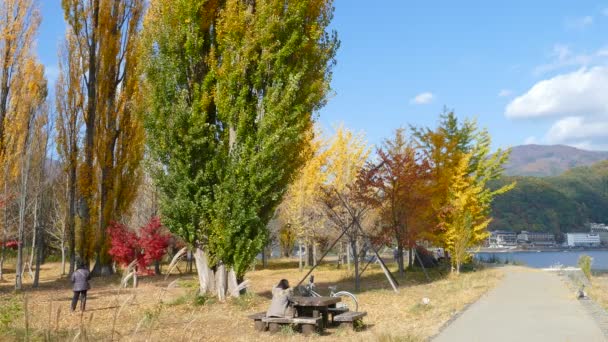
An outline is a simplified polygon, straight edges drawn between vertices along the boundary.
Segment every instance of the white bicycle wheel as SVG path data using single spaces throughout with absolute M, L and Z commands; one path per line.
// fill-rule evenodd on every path
M 337 303 L 336 306 L 337 308 L 344 307 L 348 308 L 350 312 L 351 311 L 358 311 L 358 301 L 355 295 L 349 292 L 345 291 L 339 291 L 332 295 L 335 297 L 339 297 L 341 298 L 341 302 Z

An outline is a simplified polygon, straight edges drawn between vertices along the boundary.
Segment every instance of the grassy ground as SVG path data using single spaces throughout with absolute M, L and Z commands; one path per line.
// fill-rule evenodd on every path
M 196 283 L 194 274 L 173 275 L 166 280 L 162 277 L 143 277 L 137 289 L 118 289 L 119 276 L 93 280 L 86 313 L 69 313 L 70 285 L 67 279 L 58 277 L 58 263 L 47 264 L 42 268 L 42 287 L 36 290 L 29 288 L 19 295 L 12 292 L 14 279 L 10 273 L 0 285 L 0 340 L 67 340 L 184 341 L 241 341 L 262 340 L 266 341 L 307 340 L 303 336 L 287 328 L 274 335 L 254 331 L 252 323 L 245 317 L 249 314 L 266 310 L 269 303 L 270 289 L 282 278 L 287 278 L 293 286 L 305 274 L 298 271 L 296 262 L 288 260 L 275 260 L 265 269 L 258 269 L 247 274 L 252 283 L 250 294 L 220 304 L 213 298 L 195 297 Z M 430 273 L 432 281 L 428 282 L 421 271 L 407 272 L 404 278 L 398 277 L 400 284 L 398 295 L 392 291 L 379 267 L 373 266 L 366 271 L 362 280 L 362 292 L 357 294 L 360 304 L 359 311 L 368 311 L 363 330 L 355 332 L 336 328 L 328 329 L 322 336 L 314 335 L 311 339 L 329 341 L 347 338 L 358 341 L 413 341 L 424 340 L 436 334 L 451 317 L 495 285 L 502 275 L 499 269 L 482 269 L 455 277 L 435 270 Z M 336 284 L 339 289 L 353 291 L 352 281 L 347 270 L 328 265 L 317 268 L 314 273 L 319 292 L 324 293 L 328 285 Z M 420 300 L 425 297 L 430 298 L 430 305 L 422 305 Z
M 607 310 L 608 310 L 608 273 L 604 273 L 596 275 L 592 278 L 592 286 L 589 292 L 590 296 Z

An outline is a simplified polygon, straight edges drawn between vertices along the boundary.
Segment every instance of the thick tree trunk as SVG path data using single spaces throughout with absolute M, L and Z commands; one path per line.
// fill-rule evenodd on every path
M 208 265 L 208 260 L 205 252 L 201 248 L 197 248 L 194 254 L 194 258 L 196 263 L 197 271 L 199 282 L 199 291 L 201 295 L 205 294 L 209 291 L 210 277 L 210 271 Z
M 162 273 L 160 267 L 160 261 L 156 260 L 158 261 L 155 261 L 154 266 L 156 276 L 157 275 L 161 275 Z
M 398 244 L 397 251 L 397 257 L 398 269 L 400 276 L 404 276 L 405 272 L 404 261 L 404 250 L 402 245 L 400 244 Z
M 220 264 L 217 268 L 215 274 L 216 293 L 217 293 L 218 300 L 222 302 L 225 301 L 226 295 L 226 287 L 227 283 L 226 278 L 226 269 L 224 264 Z
M 314 266 L 315 264 L 313 249 L 314 249 L 314 243 L 309 243 L 307 246 L 307 266 Z

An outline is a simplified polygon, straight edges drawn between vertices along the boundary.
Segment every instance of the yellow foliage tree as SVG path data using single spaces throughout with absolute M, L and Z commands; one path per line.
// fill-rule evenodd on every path
M 296 239 L 304 240 L 308 244 L 313 243 L 324 223 L 322 214 L 319 206 L 318 199 L 321 195 L 321 185 L 325 183 L 327 177 L 324 169 L 327 154 L 322 150 L 325 144 L 318 129 L 316 133 L 311 129 L 308 133 L 308 143 L 305 149 L 301 152 L 308 161 L 307 161 L 288 188 L 281 205 L 278 210 L 281 220 L 287 225 L 281 228 L 279 234 L 279 238 L 282 245 L 286 248 L 292 247 Z
M 76 230 L 77 178 L 78 163 L 80 152 L 79 140 L 83 117 L 83 95 L 81 89 L 81 77 L 82 71 L 77 48 L 76 38 L 69 30 L 59 55 L 59 65 L 60 73 L 56 83 L 55 102 L 57 114 L 56 119 L 56 133 L 57 150 L 61 159 L 66 180 L 66 192 L 64 210 L 64 229 L 68 236 L 68 245 L 70 256 L 70 274 L 74 271 L 76 252 Z M 79 239 L 84 244 L 86 233 L 81 229 Z M 81 252 L 85 249 L 82 245 Z
M 93 273 L 105 275 L 111 273 L 108 239 L 105 232 L 111 220 L 121 220 L 129 210 L 140 182 L 140 163 L 143 156 L 143 126 L 137 108 L 140 77 L 138 63 L 138 31 L 141 27 L 145 0 L 126 0 L 122 1 L 102 0 L 61 0 L 68 28 L 73 33 L 83 87 L 73 84 L 83 93 L 85 131 L 84 136 L 84 161 L 79 166 L 78 179 L 80 199 L 81 234 L 79 250 L 82 257 L 88 260 L 92 257 L 85 246 L 93 237 L 96 261 Z M 94 232 L 94 236 L 87 236 L 86 232 Z
M 452 270 L 458 274 L 462 264 L 470 259 L 469 249 L 488 237 L 488 233 L 486 229 L 491 220 L 484 214 L 487 209 L 484 204 L 480 199 L 484 189 L 482 184 L 476 183 L 474 179 L 468 173 L 469 163 L 471 159 L 471 154 L 463 154 L 458 163 L 451 178 L 451 183 L 448 191 L 449 195 L 447 205 L 445 205 L 440 215 L 440 226 L 443 230 L 444 244 L 451 257 L 452 266 Z
M 0 279 L 2 279 L 2 273 L 4 257 L 4 243 L 7 237 L 9 226 L 9 206 L 16 201 L 14 187 L 18 187 L 17 176 L 21 174 L 22 160 L 26 138 L 31 134 L 31 121 L 25 116 L 33 113 L 24 107 L 30 105 L 35 107 L 39 102 L 35 93 L 29 94 L 28 91 L 34 91 L 29 80 L 38 75 L 42 68 L 35 60 L 33 49 L 33 44 L 40 22 L 40 14 L 35 0 L 2 0 L 0 4 L 0 166 L 2 174 L 0 178 L 0 187 L 3 193 L 0 200 L 4 202 L 2 225 L 2 240 L 0 244 L 1 253 L 0 258 Z
M 326 179 L 322 187 L 322 195 L 320 199 L 323 205 L 325 214 L 328 219 L 329 224 L 334 226 L 341 233 L 345 231 L 348 238 L 349 247 L 354 260 L 355 282 L 355 288 L 359 291 L 358 249 L 357 245 L 362 224 L 371 208 L 358 199 L 357 184 L 359 175 L 369 156 L 370 149 L 365 141 L 363 134 L 355 134 L 342 126 L 339 126 L 334 136 L 329 140 L 326 155 L 326 163 L 324 167 L 326 174 Z

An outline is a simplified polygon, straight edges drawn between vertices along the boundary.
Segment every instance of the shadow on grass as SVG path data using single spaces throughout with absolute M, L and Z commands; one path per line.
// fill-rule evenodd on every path
M 330 291 L 329 286 L 337 286 L 336 291 L 347 291 L 355 294 L 364 293 L 369 291 L 388 290 L 393 290 L 385 275 L 380 269 L 379 265 L 370 265 L 366 272 L 360 277 L 360 291 L 355 291 L 355 281 L 354 276 L 347 276 L 333 282 L 324 281 L 321 275 L 315 277 L 315 291 L 322 295 L 329 295 Z M 406 269 L 403 275 L 398 274 L 396 263 L 390 263 L 386 265 L 398 282 L 398 288 L 404 288 L 431 283 L 445 279 L 450 275 L 450 270 L 449 265 L 442 264 L 436 267 L 426 269 L 427 276 L 421 267 L 414 266 Z M 338 270 L 337 265 L 333 264 L 325 264 L 317 267 L 310 275 L 315 275 L 316 271 L 325 271 Z M 271 288 L 262 292 L 256 294 L 267 299 L 272 299 Z M 477 270 L 479 267 L 466 267 L 460 272 L 465 273 Z M 308 284 L 308 279 L 305 279 L 300 286 L 304 286 Z M 310 268 L 302 271 L 301 278 L 305 275 Z M 279 266 L 268 269 L 281 270 Z M 293 272 L 293 269 L 285 269 L 286 272 Z M 297 288 L 294 294 L 299 295 Z M 279 265 L 284 265 L 284 263 L 279 263 Z M 343 265 L 341 270 L 345 270 Z

